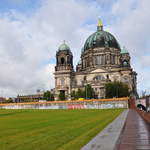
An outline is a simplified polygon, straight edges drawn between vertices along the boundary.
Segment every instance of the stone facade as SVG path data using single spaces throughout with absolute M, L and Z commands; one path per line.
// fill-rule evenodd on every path
M 80 62 L 76 65 L 76 71 L 74 71 L 73 64 L 73 56 L 71 51 L 68 45 L 64 43 L 59 47 L 56 54 L 56 58 L 55 77 L 55 99 L 58 100 L 60 92 L 63 92 L 67 98 L 67 99 L 71 99 L 71 92 L 79 89 L 83 89 L 89 83 L 95 91 L 98 98 L 105 98 L 105 91 L 104 87 L 107 82 L 116 81 L 114 80 L 124 82 L 128 84 L 129 88 L 133 95 L 136 95 L 136 72 L 131 68 L 130 63 L 130 57 L 129 53 L 125 48 L 121 49 L 120 46 L 114 36 L 109 33 L 110 32 L 103 31 L 103 25 L 99 22 L 96 32 L 89 36 L 85 43 L 81 53 L 81 58 Z

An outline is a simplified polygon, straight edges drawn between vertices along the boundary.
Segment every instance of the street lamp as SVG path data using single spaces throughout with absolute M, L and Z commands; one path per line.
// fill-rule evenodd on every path
M 85 87 L 86 89 L 86 100 L 87 98 L 87 83 Z

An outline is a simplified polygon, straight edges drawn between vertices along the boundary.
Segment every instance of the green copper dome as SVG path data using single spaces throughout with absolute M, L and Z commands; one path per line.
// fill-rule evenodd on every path
M 129 53 L 127 49 L 126 49 L 124 46 L 122 50 L 121 48 L 121 54 L 128 54 Z
M 98 22 L 97 31 L 88 37 L 84 45 L 84 51 L 89 49 L 91 48 L 104 47 L 108 47 L 120 49 L 120 47 L 117 41 L 114 36 L 110 33 L 103 30 L 103 26 L 102 23 L 98 23 L 101 21 Z
M 59 46 L 58 50 L 60 51 L 69 50 L 70 52 L 70 48 L 65 42 L 64 40 L 64 43 Z

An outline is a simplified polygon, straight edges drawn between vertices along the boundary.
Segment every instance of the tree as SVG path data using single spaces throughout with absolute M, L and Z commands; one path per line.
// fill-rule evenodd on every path
M 87 84 L 85 87 L 85 98 L 87 99 L 91 99 L 95 97 L 95 93 L 93 88 L 92 88 L 90 84 Z
M 105 88 L 105 94 L 106 98 L 121 97 L 125 97 L 130 95 L 128 85 L 124 83 L 117 81 L 112 82 L 106 83 Z
M 71 99 L 73 99 L 73 100 L 77 99 L 77 96 L 76 91 L 72 91 L 71 94 Z
M 81 89 L 78 89 L 77 94 L 76 92 L 76 97 L 79 98 L 85 98 L 85 91 Z
M 48 101 L 54 101 L 54 96 L 51 92 L 47 90 L 48 91 L 44 92 L 43 97 L 45 99 Z
M 93 89 L 90 84 L 87 84 L 84 89 L 79 89 L 76 91 L 72 91 L 71 95 L 72 99 L 77 99 L 81 98 L 90 99 L 95 97 L 95 93 Z
M 85 96 L 85 91 L 81 89 L 76 90 L 78 91 L 72 91 L 71 96 L 71 97 L 73 100 L 81 98 L 84 98 Z
M 13 103 L 13 99 L 11 98 L 10 98 L 6 100 L 5 99 L 4 103 Z

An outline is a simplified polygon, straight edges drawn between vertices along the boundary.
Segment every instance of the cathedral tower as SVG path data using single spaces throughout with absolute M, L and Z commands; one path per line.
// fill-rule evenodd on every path
M 56 58 L 55 75 L 55 99 L 58 100 L 59 100 L 59 94 L 64 95 L 65 98 L 70 99 L 71 89 L 71 78 L 73 71 L 73 56 L 71 51 L 69 47 L 65 42 L 64 40 L 64 43 L 60 45 L 57 52 L 56 53 Z

